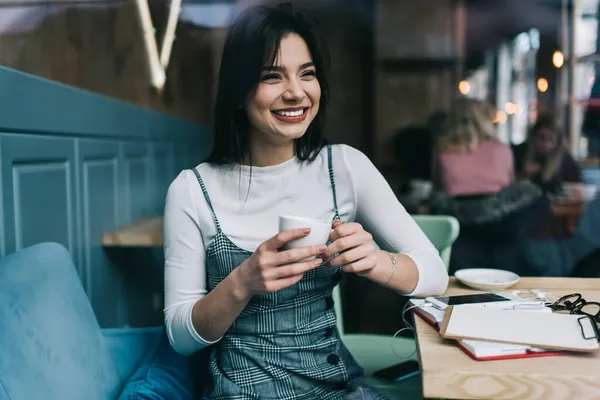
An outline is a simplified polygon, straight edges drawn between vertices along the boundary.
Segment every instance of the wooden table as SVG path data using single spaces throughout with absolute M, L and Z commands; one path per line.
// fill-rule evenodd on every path
M 163 217 L 154 217 L 137 221 L 119 228 L 113 232 L 105 233 L 102 238 L 102 243 L 104 247 L 156 247 L 163 246 Z
M 415 316 L 416 333 L 422 372 L 424 396 L 428 398 L 459 399 L 526 399 L 530 400 L 547 399 L 572 399 L 583 400 L 600 399 L 600 351 L 595 353 L 494 361 L 475 361 L 462 352 L 452 341 L 441 338 L 436 330 L 420 318 Z M 600 279 L 566 278 L 522 278 L 517 284 L 506 290 L 543 289 L 554 295 L 562 295 L 578 292 L 588 301 L 600 301 Z M 453 277 L 446 295 L 476 292 L 458 283 Z

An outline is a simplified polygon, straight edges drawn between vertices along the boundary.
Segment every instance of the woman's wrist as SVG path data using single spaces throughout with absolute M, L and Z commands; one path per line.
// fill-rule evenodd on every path
M 227 278 L 229 281 L 231 289 L 230 289 L 234 299 L 238 302 L 247 302 L 251 299 L 252 295 L 245 284 L 245 280 L 243 276 L 243 264 L 236 268 L 231 272 Z
M 364 276 L 376 282 L 384 284 L 388 282 L 394 267 L 395 270 L 395 265 L 393 265 L 390 256 L 391 253 L 381 250 L 376 250 L 376 257 L 377 261 L 376 265 L 369 273 Z
M 418 281 L 418 270 L 413 260 L 409 257 L 403 254 L 399 254 L 388 252 L 381 250 L 376 250 L 377 266 L 368 274 L 365 277 L 383 286 L 389 287 L 397 291 L 404 293 L 409 293 L 415 288 Z

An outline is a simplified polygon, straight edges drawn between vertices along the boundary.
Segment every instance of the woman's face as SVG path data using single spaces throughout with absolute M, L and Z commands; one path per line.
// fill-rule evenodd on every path
M 551 153 L 555 150 L 558 145 L 558 138 L 556 133 L 552 130 L 548 128 L 541 128 L 535 132 L 534 137 L 534 144 L 536 152 L 541 155 L 547 155 Z
M 274 144 L 281 144 L 302 137 L 318 113 L 321 94 L 320 86 L 316 76 L 316 70 L 309 50 L 304 40 L 299 35 L 291 33 L 283 37 L 280 44 L 280 50 L 273 66 L 265 66 L 255 90 L 250 96 L 245 107 L 253 135 L 260 134 L 262 139 Z

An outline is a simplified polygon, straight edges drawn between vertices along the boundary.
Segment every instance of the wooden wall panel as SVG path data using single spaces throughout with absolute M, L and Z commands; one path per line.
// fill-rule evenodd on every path
M 380 59 L 385 58 L 421 59 L 426 58 L 449 58 L 454 57 L 454 22 L 453 17 L 454 11 L 453 0 L 427 0 L 413 1 L 379 0 L 377 2 L 375 39 L 376 43 L 376 58 Z
M 46 12 L 48 16 L 30 31 L 0 33 L 0 65 L 150 108 L 203 123 L 210 123 L 212 106 L 211 79 L 210 73 L 212 66 L 211 54 L 207 47 L 203 47 L 203 42 L 195 39 L 194 35 L 204 35 L 203 31 L 182 22 L 178 26 L 164 92 L 158 95 L 151 88 L 140 24 L 133 1 L 119 6 L 68 8 L 48 5 L 27 7 L 31 14 L 19 14 L 23 21 L 18 20 L 12 21 L 15 26 L 27 25 L 29 19 Z M 161 20 L 165 3 L 155 3 L 152 8 L 153 16 Z M 162 26 L 158 26 L 158 38 L 162 37 Z M 12 12 L 8 9 L 2 12 Z
M 464 28 L 464 13 L 459 0 L 428 0 L 417 2 L 402 2 L 391 0 L 378 0 L 375 15 L 375 62 L 374 95 L 375 133 L 373 142 L 376 163 L 380 166 L 393 169 L 394 160 L 390 140 L 400 129 L 412 124 L 423 125 L 432 112 L 448 107 L 456 93 L 457 78 L 460 72 L 464 38 L 461 33 Z
M 455 88 L 452 82 L 453 73 L 449 71 L 416 72 L 379 68 L 376 74 L 376 84 L 375 89 L 377 93 L 375 108 L 376 130 L 377 134 L 376 151 L 378 162 L 386 165 L 394 162 L 391 141 L 400 128 L 413 124 L 424 125 L 429 115 L 434 111 L 440 109 L 447 109 L 453 96 Z

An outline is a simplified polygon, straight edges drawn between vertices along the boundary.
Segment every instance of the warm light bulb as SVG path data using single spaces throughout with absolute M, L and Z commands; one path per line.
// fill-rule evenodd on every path
M 547 91 L 549 86 L 548 83 L 547 79 L 543 78 L 539 78 L 537 82 L 537 87 L 539 91 L 543 93 Z
M 552 60 L 553 64 L 556 68 L 560 68 L 563 66 L 564 62 L 564 56 L 562 52 L 558 50 L 556 51 L 555 51 L 552 57 Z
M 505 110 L 507 114 L 511 115 L 515 113 L 517 108 L 515 104 L 511 102 L 507 102 L 505 106 Z
M 506 120 L 506 114 L 502 111 L 497 111 L 494 117 L 492 122 L 495 123 L 504 123 Z
M 460 81 L 458 86 L 459 92 L 463 95 L 467 95 L 470 91 L 470 85 L 468 81 L 463 80 L 461 81 Z

